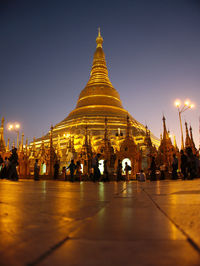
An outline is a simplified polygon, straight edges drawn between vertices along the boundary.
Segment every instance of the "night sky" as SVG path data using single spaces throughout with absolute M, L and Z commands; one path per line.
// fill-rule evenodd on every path
M 1 94 L 0 117 L 5 116 L 5 123 L 17 121 L 21 124 L 23 132 L 30 142 L 33 138 L 47 133 L 50 128 L 51 124 L 55 125 L 66 117 L 75 107 L 79 94 L 86 84 L 89 78 L 94 53 L 96 46 L 97 29 L 101 26 L 101 32 L 104 39 L 103 47 L 106 57 L 110 80 L 121 96 L 122 104 L 136 120 L 149 126 L 150 129 L 158 138 L 162 132 L 162 115 L 165 114 L 167 127 L 177 138 L 178 145 L 180 145 L 180 129 L 177 111 L 173 104 L 174 100 L 178 98 L 184 100 L 188 98 L 195 103 L 196 108 L 183 113 L 183 122 L 188 121 L 192 126 L 196 145 L 199 145 L 199 123 L 200 75 L 200 1 L 196 0 L 154 0 L 108 1 L 60 1 L 30 0 L 18 1 L 5 0 L 0 2 L 0 78 Z M 5 130 L 5 138 L 10 137 L 12 141 L 16 135 Z

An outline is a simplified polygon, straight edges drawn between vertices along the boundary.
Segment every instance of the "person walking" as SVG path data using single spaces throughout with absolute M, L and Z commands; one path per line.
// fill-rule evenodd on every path
M 130 167 L 126 161 L 125 164 L 125 168 L 124 169 L 126 177 L 126 180 L 129 181 L 129 171 L 131 171 L 131 165 Z

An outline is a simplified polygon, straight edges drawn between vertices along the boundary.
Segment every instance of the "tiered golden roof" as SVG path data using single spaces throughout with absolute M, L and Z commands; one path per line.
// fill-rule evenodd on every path
M 92 67 L 89 80 L 79 96 L 76 107 L 66 118 L 54 127 L 53 132 L 54 139 L 56 140 L 58 135 L 63 136 L 63 134 L 68 133 L 74 136 L 76 149 L 81 146 L 77 143 L 81 143 L 80 137 L 84 135 L 84 129 L 86 124 L 92 138 L 92 145 L 97 148 L 103 138 L 104 132 L 104 125 L 105 117 L 107 117 L 109 130 L 109 134 L 110 139 L 115 139 L 118 128 L 125 133 L 126 127 L 126 120 L 127 114 L 130 118 L 131 128 L 133 132 L 133 136 L 137 137 L 142 144 L 145 133 L 145 127 L 134 119 L 122 105 L 119 94 L 113 86 L 109 79 L 104 52 L 102 47 L 103 39 L 99 30 L 96 40 L 97 46 L 94 54 Z M 40 139 L 38 139 L 38 146 L 40 142 Z

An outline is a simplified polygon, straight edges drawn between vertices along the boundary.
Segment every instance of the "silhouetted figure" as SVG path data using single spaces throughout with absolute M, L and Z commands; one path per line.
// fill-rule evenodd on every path
M 18 176 L 16 166 L 17 168 L 18 162 L 18 158 L 17 149 L 15 148 L 13 148 L 11 152 L 12 152 L 11 156 L 9 158 L 10 163 L 9 164 L 8 173 L 8 177 L 9 179 L 14 181 L 18 181 Z
M 107 160 L 104 160 L 104 171 L 103 175 L 104 173 L 103 180 L 105 182 L 109 181 L 109 175 L 108 171 Z
M 76 164 L 75 166 L 74 161 L 72 158 L 70 165 L 66 168 L 70 170 L 70 181 L 73 182 L 74 182 L 74 172 L 76 168 Z
M 139 176 L 139 181 L 141 182 L 145 182 L 146 180 L 146 176 L 143 170 L 141 170 Z
M 186 155 L 185 154 L 183 150 L 181 150 L 181 172 L 183 176 L 184 181 L 187 177 L 188 160 Z
M 197 151 L 195 156 L 196 162 L 196 177 L 200 177 L 200 164 L 199 155 L 199 151 Z
M 81 165 L 80 161 L 77 161 L 76 166 L 76 176 L 78 181 L 81 181 Z
M 39 176 L 40 168 L 38 163 L 38 159 L 35 159 L 34 170 L 34 180 L 37 181 L 39 180 Z
M 4 168 L 3 162 L 4 162 L 2 157 L 1 156 L 0 154 L 0 178 L 4 178 L 3 175 L 3 166 Z
M 191 148 L 189 146 L 187 149 L 186 147 L 186 151 L 188 158 L 187 156 L 188 161 L 187 159 L 188 173 L 188 179 L 194 179 L 196 176 L 196 161 L 195 156 L 194 156 Z
M 62 171 L 62 175 L 65 181 L 67 181 L 66 168 L 67 167 L 63 166 Z
M 150 180 L 152 181 L 156 181 L 157 180 L 156 175 L 156 167 L 155 158 L 153 155 L 152 158 L 150 168 Z
M 178 178 L 177 169 L 178 171 L 178 160 L 176 156 L 176 154 L 173 154 L 172 169 L 172 179 L 175 180 Z
M 166 168 L 165 164 L 162 164 L 160 167 L 160 174 L 161 172 L 160 176 L 160 180 L 165 180 L 165 174 Z
M 59 161 L 57 160 L 54 165 L 54 179 L 58 179 L 59 173 L 59 167 L 60 169 Z
M 92 166 L 94 170 L 93 177 L 93 181 L 96 182 L 94 181 L 99 181 L 101 174 L 99 168 L 99 163 L 98 159 L 100 155 L 98 154 L 93 158 L 92 162 Z
M 4 178 L 8 178 L 8 173 L 9 161 L 7 157 L 5 157 L 5 159 L 3 163 L 1 171 L 1 175 L 0 175 L 2 179 Z
M 126 180 L 129 181 L 129 171 L 131 171 L 131 165 L 130 167 L 126 161 L 125 164 L 125 168 L 124 169 L 126 177 Z
M 122 164 L 120 159 L 118 159 L 117 172 L 117 181 L 119 181 L 123 180 L 122 173 Z

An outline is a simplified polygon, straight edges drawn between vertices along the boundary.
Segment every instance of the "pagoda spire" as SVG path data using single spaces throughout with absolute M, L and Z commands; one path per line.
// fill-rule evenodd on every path
M 163 116 L 163 120 L 162 118 L 163 122 L 163 134 L 162 139 L 164 140 L 169 139 L 169 135 L 166 128 L 166 121 L 165 123 L 166 119 L 164 115 Z
M 8 153 L 10 144 L 10 139 L 8 137 L 6 150 Z
M 93 63 L 90 75 L 90 78 L 86 86 L 86 87 L 89 86 L 100 85 L 98 84 L 106 85 L 113 88 L 113 87 L 109 79 L 108 74 L 104 52 L 102 47 L 103 43 L 103 37 L 102 37 L 100 32 L 100 28 L 99 27 L 98 34 L 96 41 L 97 45 L 96 50 L 94 54 Z
M 127 125 L 126 134 L 126 138 L 129 138 L 131 134 L 131 125 L 129 116 L 127 114 Z
M 190 125 L 190 137 L 191 147 L 194 154 L 196 151 L 195 143 L 194 142 L 193 137 L 192 128 Z
M 187 127 L 187 122 L 185 122 L 186 135 L 185 144 L 186 149 L 187 147 L 191 147 L 191 140 L 189 136 L 188 125 Z
M 2 118 L 0 130 L 0 150 L 1 152 L 5 152 L 6 151 L 6 147 L 4 139 L 4 122 L 5 120 L 3 116 Z

